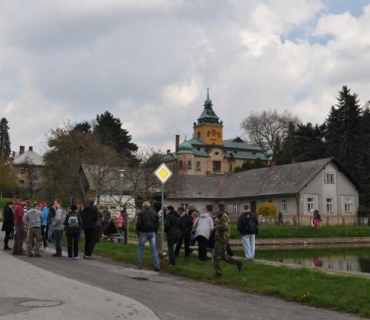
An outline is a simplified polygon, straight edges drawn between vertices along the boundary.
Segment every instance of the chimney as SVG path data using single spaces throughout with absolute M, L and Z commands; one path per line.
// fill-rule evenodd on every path
M 20 146 L 19 155 L 22 155 L 25 151 L 25 146 Z
M 176 135 L 175 147 L 175 151 L 178 152 L 179 150 L 179 145 L 180 135 Z
M 29 146 L 29 151 L 33 151 L 33 147 L 31 146 Z

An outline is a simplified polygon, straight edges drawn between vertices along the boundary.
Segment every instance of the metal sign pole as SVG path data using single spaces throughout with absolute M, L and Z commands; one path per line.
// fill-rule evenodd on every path
M 161 193 L 161 208 L 162 212 L 161 223 L 161 251 L 163 254 L 164 238 L 164 214 L 165 216 L 164 207 L 164 184 L 162 184 Z

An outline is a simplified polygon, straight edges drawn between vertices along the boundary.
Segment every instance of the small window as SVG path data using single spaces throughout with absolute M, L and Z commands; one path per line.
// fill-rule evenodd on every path
M 183 163 L 180 159 L 179 164 L 179 169 L 182 169 L 183 165 Z
M 346 213 L 352 213 L 352 203 L 344 203 L 345 214 Z
M 333 199 L 331 198 L 327 198 L 326 201 L 326 212 L 331 213 L 333 212 Z
M 287 203 L 286 199 L 282 199 L 281 202 L 281 211 L 282 213 L 286 212 L 286 209 Z
M 188 162 L 188 169 L 191 170 L 192 168 L 192 162 L 190 159 Z
M 23 167 L 19 169 L 19 173 L 21 174 L 25 174 L 25 168 Z
M 221 162 L 219 161 L 213 161 L 213 171 L 214 173 L 218 173 L 221 172 Z
M 23 180 L 19 180 L 19 183 L 20 187 L 24 187 L 24 185 L 25 181 Z
M 215 155 L 219 155 L 219 151 L 218 153 L 216 150 Z
M 312 198 L 307 198 L 307 208 L 308 212 L 313 212 L 314 208 L 314 199 Z
M 324 177 L 324 183 L 327 184 L 334 184 L 334 174 L 325 174 Z
M 201 171 L 201 165 L 200 161 L 196 161 L 196 171 Z

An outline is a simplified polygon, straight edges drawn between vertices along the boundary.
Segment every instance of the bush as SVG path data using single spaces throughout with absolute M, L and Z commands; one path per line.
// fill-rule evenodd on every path
M 277 215 L 277 208 L 273 203 L 269 202 L 262 202 L 258 209 L 258 215 L 262 216 L 271 217 L 276 217 Z

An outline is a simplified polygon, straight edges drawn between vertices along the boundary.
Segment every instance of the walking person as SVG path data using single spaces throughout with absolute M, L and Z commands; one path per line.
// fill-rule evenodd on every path
M 4 250 L 11 250 L 13 249 L 9 247 L 8 243 L 12 233 L 14 229 L 14 212 L 13 210 L 14 206 L 14 202 L 10 200 L 4 208 L 3 218 L 3 222 L 1 230 L 5 232 L 4 243 L 3 251 Z
M 55 244 L 55 248 L 56 252 L 53 256 L 54 257 L 62 257 L 62 250 L 61 241 L 64 228 L 64 221 L 65 215 L 64 210 L 61 205 L 61 200 L 57 199 L 55 199 L 54 204 L 55 212 L 55 216 L 53 220 L 52 226 L 53 230 Z
M 245 205 L 245 211 L 239 217 L 237 221 L 237 228 L 239 232 L 242 236 L 242 243 L 245 255 L 247 260 L 253 260 L 255 253 L 255 237 L 258 232 L 258 219 L 257 214 L 250 212 L 249 205 Z
M 177 242 L 175 250 L 175 255 L 178 256 L 182 246 L 183 241 L 184 243 L 185 257 L 188 257 L 190 254 L 190 248 L 191 232 L 193 224 L 192 219 L 192 217 L 187 213 L 185 211 L 183 207 L 178 207 L 178 214 L 180 215 L 181 219 L 181 232 L 179 240 Z
M 134 269 L 142 269 L 143 263 L 143 254 L 144 248 L 146 241 L 149 241 L 152 259 L 155 267 L 154 268 L 155 271 L 160 271 L 160 263 L 156 247 L 156 234 L 158 230 L 159 226 L 159 215 L 155 211 L 151 210 L 151 206 L 149 201 L 145 201 L 142 206 L 142 212 L 137 215 L 136 228 L 139 236 L 139 240 L 137 252 L 137 264 Z
M 81 216 L 85 239 L 84 254 L 84 259 L 93 260 L 92 254 L 97 240 L 96 223 L 99 218 L 99 214 L 98 209 L 94 204 L 94 199 L 88 199 L 88 205 L 84 207 L 80 214 Z
M 222 202 L 217 205 L 217 216 L 214 221 L 214 225 L 213 229 L 215 232 L 215 243 L 213 251 L 213 262 L 215 270 L 214 278 L 220 278 L 222 275 L 221 260 L 223 260 L 230 264 L 236 265 L 239 272 L 240 272 L 242 267 L 243 261 L 239 260 L 234 257 L 227 254 L 227 247 L 230 235 L 229 227 L 230 222 L 228 214 L 225 210 L 225 206 Z
M 179 241 L 181 233 L 181 218 L 179 214 L 175 211 L 173 206 L 169 206 L 168 205 L 165 211 L 166 212 L 165 221 L 165 231 L 167 235 L 167 241 L 169 257 L 169 266 L 173 266 L 176 265 L 176 257 L 174 248 L 178 241 Z
M 23 248 L 25 229 L 24 223 L 22 219 L 24 215 L 24 208 L 29 202 L 29 200 L 25 199 L 23 199 L 15 205 L 14 210 L 14 225 L 15 229 L 14 240 L 12 251 L 13 256 L 14 255 L 26 255 L 25 251 Z
M 192 232 L 194 232 L 194 236 L 196 240 L 198 243 L 198 254 L 199 260 L 203 261 L 207 261 L 207 252 L 208 240 L 211 234 L 213 227 L 213 220 L 211 216 L 212 210 L 212 206 L 207 206 L 207 211 L 199 216 L 199 217 L 196 221 L 193 226 Z
M 40 252 L 40 247 L 42 243 L 41 230 L 41 225 L 43 220 L 43 216 L 42 212 L 38 209 L 38 203 L 32 203 L 32 208 L 25 213 L 22 219 L 24 224 L 29 228 L 28 232 L 27 249 L 27 253 L 28 257 L 41 257 Z M 31 252 L 34 246 L 34 254 Z
M 80 228 L 82 224 L 82 220 L 79 213 L 77 211 L 77 206 L 72 203 L 70 210 L 66 216 L 64 221 L 66 237 L 67 237 L 67 251 L 68 253 L 67 260 L 78 260 L 79 258 L 78 247 Z

